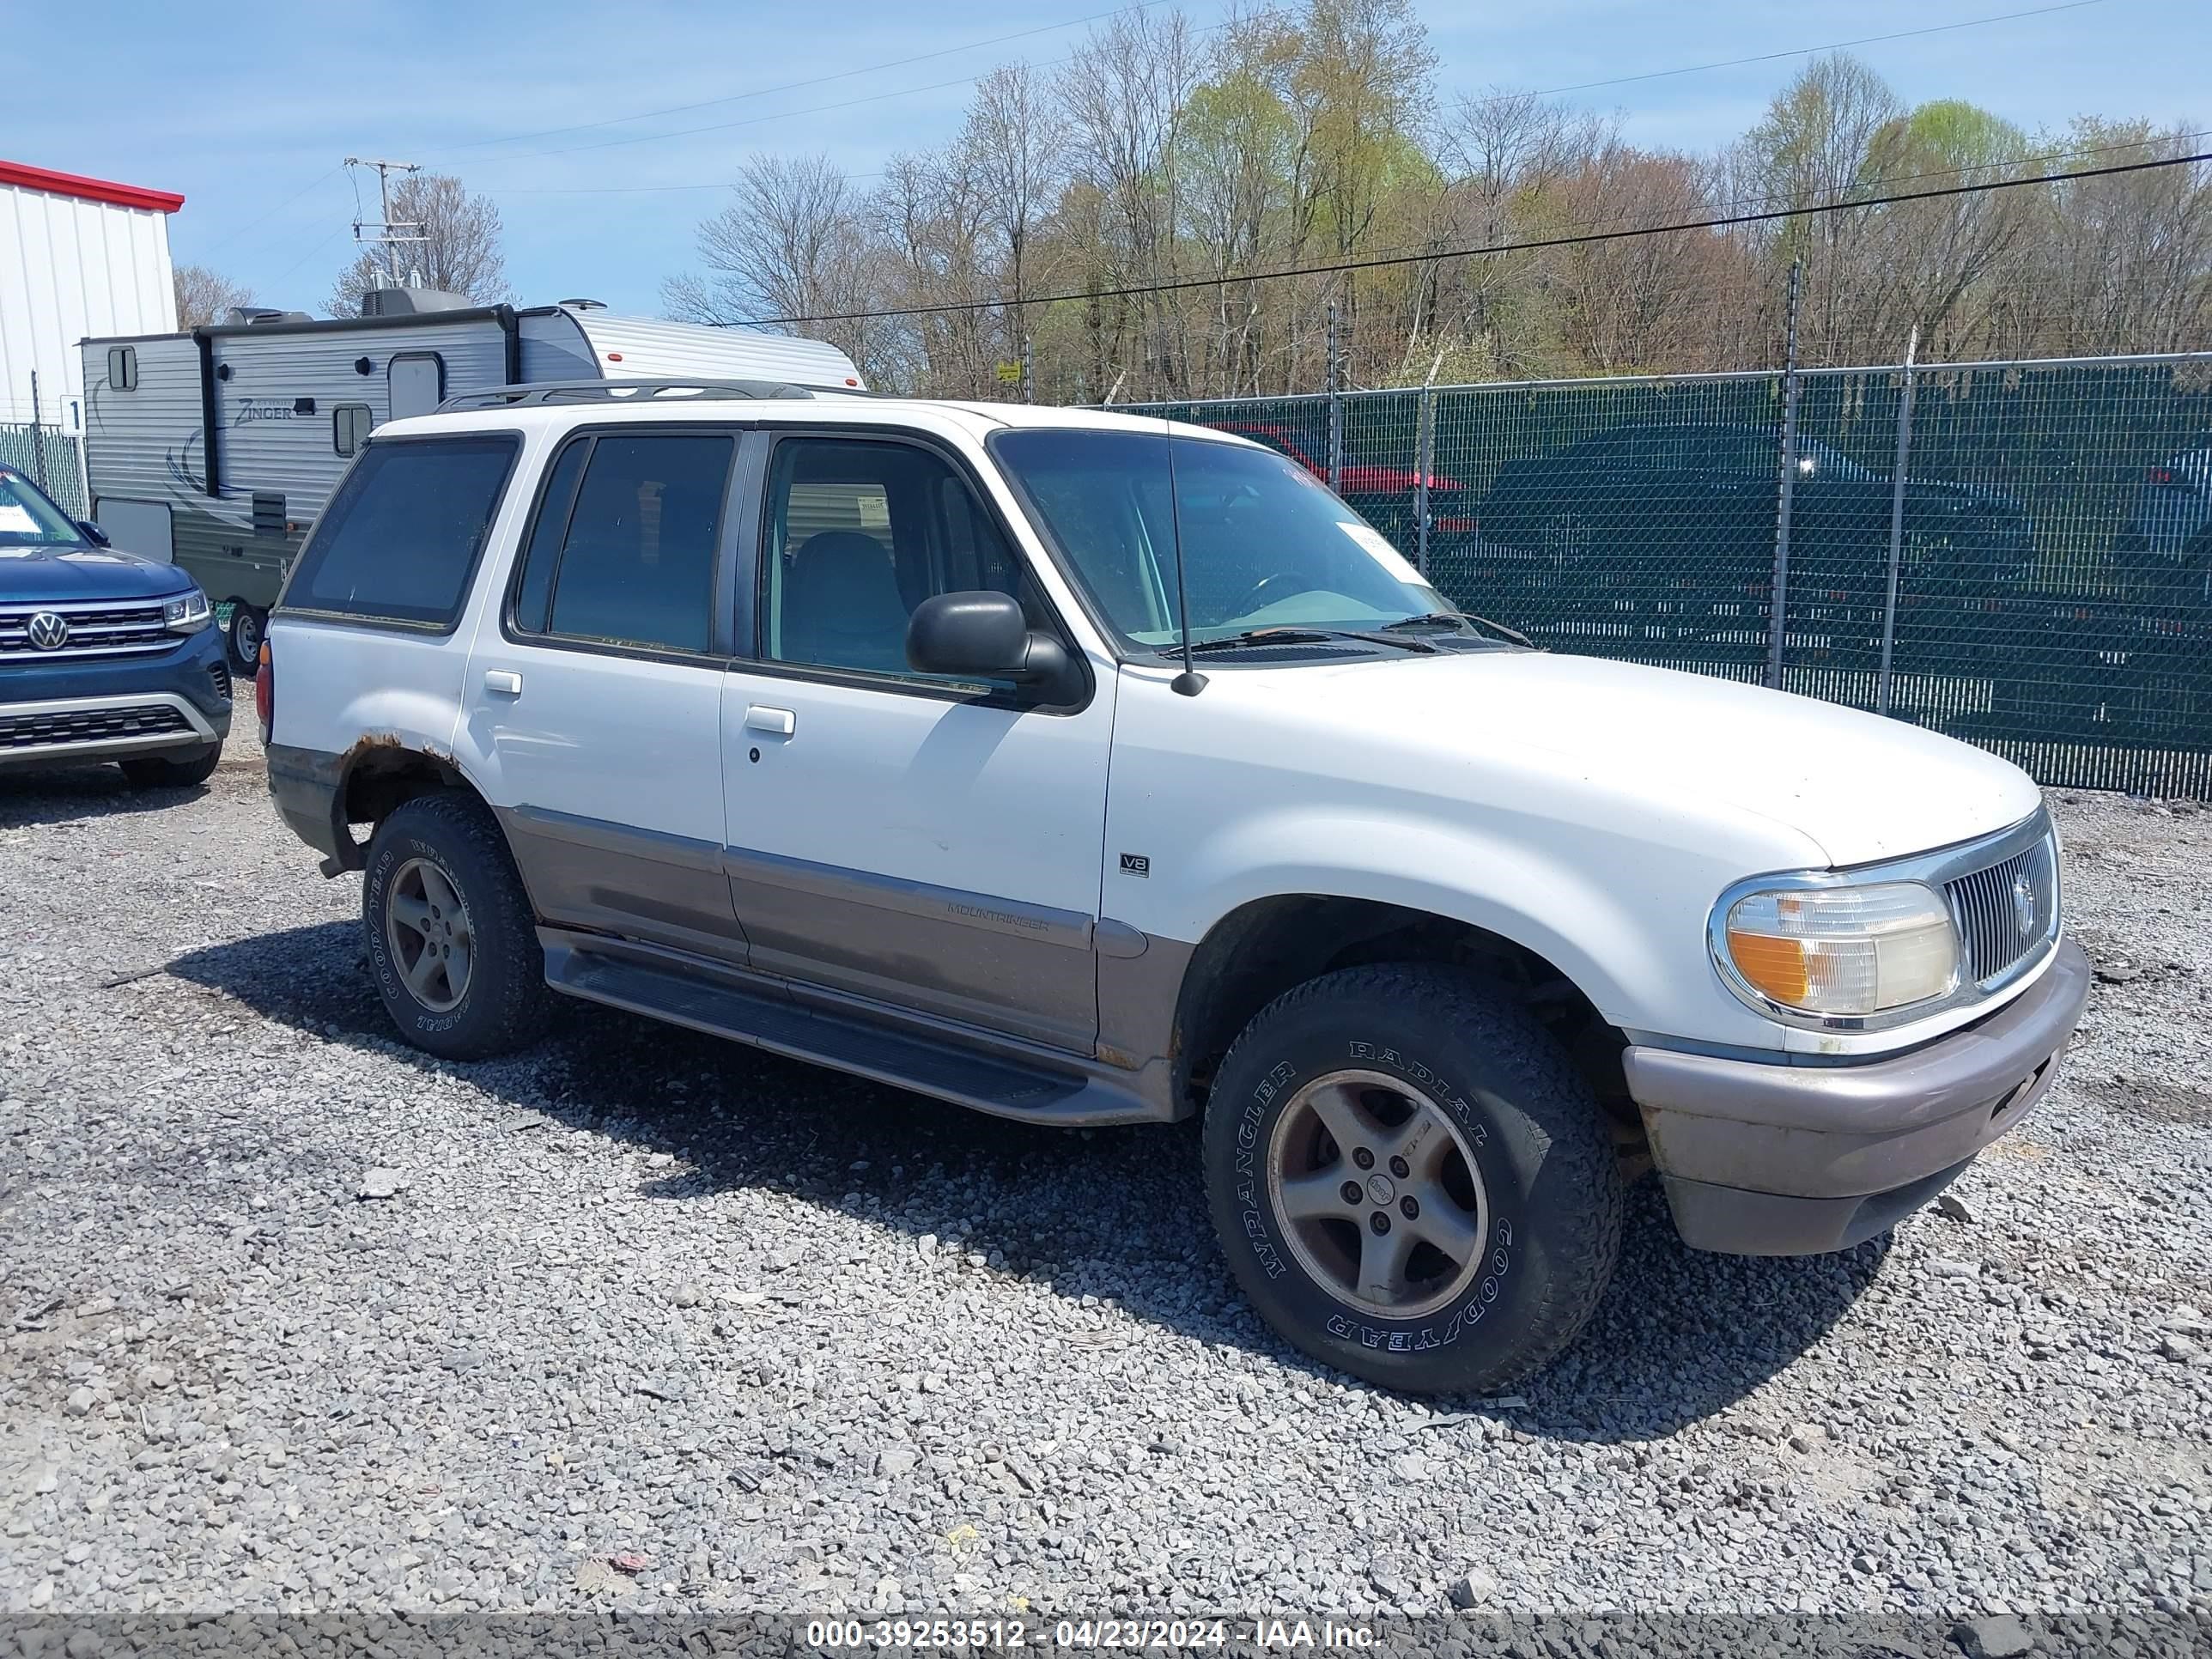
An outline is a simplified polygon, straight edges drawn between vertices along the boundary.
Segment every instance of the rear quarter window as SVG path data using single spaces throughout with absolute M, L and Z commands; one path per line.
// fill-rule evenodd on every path
M 283 609 L 450 629 L 459 616 L 519 452 L 520 441 L 509 434 L 371 441 L 329 504 L 295 564 L 281 605 Z

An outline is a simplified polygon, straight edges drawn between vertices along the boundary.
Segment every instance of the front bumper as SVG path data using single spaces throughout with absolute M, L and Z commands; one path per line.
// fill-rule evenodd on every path
M 178 757 L 222 742 L 231 728 L 232 687 L 222 633 L 210 627 L 185 637 L 173 648 L 148 656 L 71 659 L 0 665 L 0 770 L 70 766 L 160 756 Z
M 2079 945 L 2063 940 L 2048 969 L 2028 988 L 1988 1018 L 1901 1056 L 1827 1066 L 1757 1062 L 1639 1046 L 1626 1050 L 1624 1065 L 1680 1237 L 1693 1248 L 1749 1255 L 1799 1255 L 1846 1249 L 1881 1232 L 1933 1199 L 1982 1149 L 2020 1122 L 2048 1088 L 2087 1000 L 2091 969 Z

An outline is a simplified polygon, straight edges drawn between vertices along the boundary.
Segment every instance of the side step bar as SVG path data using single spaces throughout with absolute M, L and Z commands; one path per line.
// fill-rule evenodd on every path
M 597 950 L 589 937 L 541 927 L 548 984 L 556 991 L 912 1091 L 999 1116 L 1070 1127 L 1163 1121 L 1161 1113 L 1133 1089 L 1109 1076 L 1074 1069 L 1061 1071 L 970 1049 L 950 1041 L 799 1002 L 767 981 L 757 990 L 687 972 L 674 963 L 638 959 L 620 945 Z

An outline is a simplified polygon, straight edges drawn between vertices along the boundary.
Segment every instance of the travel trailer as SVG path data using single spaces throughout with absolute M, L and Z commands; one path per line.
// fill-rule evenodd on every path
M 179 565 L 227 611 L 230 649 L 244 671 L 254 665 L 267 613 L 305 534 L 368 433 L 386 421 L 434 411 L 445 398 L 510 385 L 629 379 L 759 380 L 813 388 L 862 389 L 858 368 L 835 347 L 813 340 L 613 314 L 594 301 L 573 300 L 536 308 L 474 306 L 459 295 L 394 288 L 370 293 L 361 318 L 319 321 L 301 312 L 234 311 L 226 323 L 172 334 L 91 338 L 81 342 L 86 394 L 85 453 L 93 518 L 117 547 Z

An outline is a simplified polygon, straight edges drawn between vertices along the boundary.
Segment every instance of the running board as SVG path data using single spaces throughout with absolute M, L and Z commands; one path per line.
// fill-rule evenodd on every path
M 1108 1077 L 1046 1068 L 965 1048 L 955 1042 L 803 1004 L 773 988 L 744 988 L 684 971 L 678 967 L 612 953 L 627 948 L 610 941 L 611 950 L 592 949 L 583 936 L 541 929 L 548 986 L 556 991 L 1005 1117 L 1068 1127 L 1162 1121 L 1162 1114 L 1133 1090 Z

